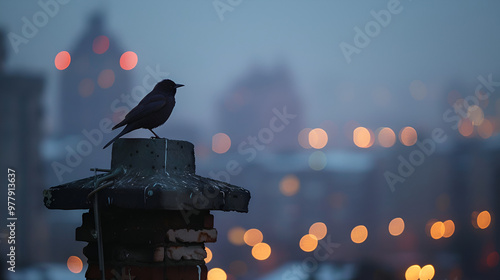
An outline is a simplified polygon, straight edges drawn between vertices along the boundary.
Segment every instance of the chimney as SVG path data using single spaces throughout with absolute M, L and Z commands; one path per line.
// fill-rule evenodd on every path
M 195 168 L 194 146 L 190 142 L 165 139 L 119 139 L 113 144 L 111 170 L 95 169 L 97 175 L 44 190 L 44 202 L 47 208 L 68 210 L 75 209 L 90 209 L 82 218 L 82 225 L 76 229 L 76 240 L 88 242 L 84 252 L 89 264 L 86 274 L 86 279 L 91 280 L 105 279 L 196 280 L 207 280 L 207 268 L 204 262 L 206 255 L 204 242 L 216 242 L 217 235 L 211 210 L 247 212 L 250 195 L 249 191 L 234 185 L 196 175 Z M 98 170 L 105 173 L 97 174 Z

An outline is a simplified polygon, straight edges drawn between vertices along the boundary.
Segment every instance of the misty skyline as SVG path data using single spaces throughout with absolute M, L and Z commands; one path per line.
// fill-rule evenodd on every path
M 171 122 L 194 122 L 207 129 L 206 134 L 215 130 L 217 104 L 232 81 L 245 75 L 254 66 L 271 69 L 278 61 L 283 61 L 290 68 L 290 72 L 304 106 L 305 125 L 318 126 L 323 120 L 335 120 L 340 124 L 351 119 L 369 125 L 377 119 L 381 126 L 414 121 L 429 124 L 444 111 L 442 105 L 451 81 L 458 80 L 468 86 L 475 86 L 477 76 L 498 72 L 493 62 L 499 60 L 500 36 L 490 31 L 499 20 L 492 5 L 500 7 L 500 3 L 491 1 L 479 2 L 459 2 L 449 1 L 433 2 L 399 1 L 399 14 L 392 14 L 389 23 L 379 31 L 359 54 L 352 54 L 348 63 L 339 45 L 344 42 L 355 46 L 356 27 L 363 29 L 374 18 L 371 12 L 381 13 L 392 1 L 336 2 L 292 2 L 276 1 L 263 4 L 253 1 L 243 1 L 231 11 L 224 12 L 222 21 L 211 2 L 188 2 L 176 1 L 155 3 L 155 9 L 141 9 L 135 2 L 103 3 L 94 1 L 81 3 L 71 1 L 60 6 L 57 13 L 25 44 L 20 44 L 17 55 L 10 47 L 7 68 L 8 72 L 28 68 L 33 72 L 43 73 L 49 78 L 45 102 L 48 108 L 49 128 L 55 126 L 61 72 L 53 68 L 53 59 L 60 50 L 72 50 L 88 24 L 89 17 L 98 9 L 104 17 L 104 29 L 114 34 L 122 46 L 137 53 L 139 57 L 138 66 L 129 72 L 133 77 L 131 85 L 140 85 L 148 67 L 158 67 L 173 79 L 187 85 Z M 9 3 L 8 8 L 2 6 L 0 24 L 6 31 L 22 35 L 23 16 L 32 21 L 32 16 L 43 8 L 34 2 L 27 4 Z M 409 85 L 415 80 L 423 82 L 429 91 L 425 99 L 417 101 L 411 98 Z M 383 107 L 374 102 L 377 90 L 389 92 L 389 104 Z M 197 108 L 194 116 L 188 108 Z

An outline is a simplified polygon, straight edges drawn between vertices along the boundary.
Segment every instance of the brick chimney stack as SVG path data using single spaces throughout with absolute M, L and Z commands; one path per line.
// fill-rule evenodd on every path
M 54 187 L 44 191 L 44 203 L 48 209 L 90 209 L 82 218 L 82 226 L 76 229 L 76 240 L 88 242 L 84 252 L 89 264 L 86 274 L 86 279 L 91 280 L 107 280 L 134 279 L 167 280 L 202 280 L 207 278 L 207 268 L 204 262 L 206 255 L 204 242 L 216 242 L 217 235 L 211 210 L 247 212 L 250 195 L 248 190 L 226 183 L 196 175 L 195 168 L 194 145 L 188 142 L 163 139 L 119 139 L 113 144 L 111 169 L 101 174 Z M 104 273 L 99 269 L 104 265 Z M 99 248 L 102 241 L 102 253 Z M 101 261 L 99 255 L 103 256 Z

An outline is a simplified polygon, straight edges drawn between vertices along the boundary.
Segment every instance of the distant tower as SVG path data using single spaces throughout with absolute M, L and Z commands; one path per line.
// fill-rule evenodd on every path
M 120 120 L 126 112 L 114 113 L 113 106 L 125 108 L 132 107 L 122 101 L 122 95 L 131 95 L 131 73 L 120 66 L 120 59 L 125 50 L 111 32 L 107 31 L 105 27 L 105 16 L 97 12 L 90 17 L 86 28 L 68 51 L 71 56 L 71 64 L 65 69 L 60 71 L 60 85 L 59 89 L 60 99 L 59 122 L 55 145 L 57 153 L 47 165 L 50 170 L 47 174 L 49 184 L 59 184 L 92 174 L 89 169 L 98 166 L 107 161 L 111 154 L 102 150 L 105 140 L 109 140 L 110 134 L 102 132 L 101 122 L 107 121 L 107 128 Z M 63 234 L 64 230 L 74 228 L 72 222 L 79 216 L 75 214 L 64 217 L 51 225 L 51 242 L 65 243 L 69 237 Z M 80 250 L 77 244 L 64 243 L 68 246 L 60 246 L 50 251 L 55 259 L 64 259 Z M 91 133 L 95 133 L 92 139 L 88 138 Z M 71 165 L 68 159 L 73 160 Z
M 120 100 L 121 94 L 130 94 L 130 74 L 120 67 L 120 57 L 125 52 L 112 35 L 103 28 L 104 22 L 102 14 L 95 14 L 90 19 L 88 28 L 84 32 L 82 37 L 76 44 L 74 50 L 70 51 L 72 59 L 71 65 L 62 72 L 61 79 L 61 135 L 81 135 L 82 129 L 91 129 L 99 127 L 99 123 L 103 118 L 108 117 L 116 122 L 121 116 L 114 116 L 111 107 L 114 100 Z
M 80 38 L 76 42 L 73 50 L 69 50 L 71 61 L 70 66 L 60 72 L 60 104 L 58 132 L 58 157 L 51 159 L 65 166 L 50 172 L 49 182 L 54 184 L 56 179 L 59 184 L 86 175 L 89 169 L 98 165 L 110 155 L 97 152 L 105 144 L 104 140 L 109 138 L 109 131 L 102 132 L 101 127 L 109 127 L 120 121 L 126 112 L 135 104 L 128 104 L 130 97 L 125 102 L 123 96 L 131 96 L 131 73 L 121 68 L 120 59 L 124 52 L 124 48 L 120 46 L 118 40 L 104 28 L 104 17 L 98 13 L 90 17 L 88 26 Z M 75 164 L 68 164 L 68 158 L 76 158 Z M 80 168 L 74 169 L 75 165 Z M 51 169 L 56 169 L 53 165 Z
M 220 129 L 231 137 L 232 144 L 236 146 L 244 141 L 248 142 L 247 137 L 252 136 L 259 137 L 259 131 L 264 140 L 269 142 L 264 145 L 275 151 L 287 151 L 299 148 L 298 135 L 303 124 L 302 105 L 288 68 L 284 63 L 280 63 L 270 70 L 264 69 L 260 66 L 256 66 L 252 69 L 242 78 L 229 87 L 223 98 L 219 112 Z M 269 131 L 271 120 L 277 117 L 277 113 L 284 113 L 285 109 L 287 114 L 292 114 L 296 116 L 285 125 L 278 119 L 274 125 L 279 128 L 279 131 L 273 131 L 272 136 L 262 130 Z M 284 125 L 282 131 L 280 125 Z

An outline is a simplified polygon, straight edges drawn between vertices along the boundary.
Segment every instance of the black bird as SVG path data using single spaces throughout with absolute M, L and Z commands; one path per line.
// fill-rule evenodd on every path
M 176 89 L 183 86 L 182 84 L 177 84 L 171 80 L 166 79 L 156 84 L 153 90 L 142 99 L 139 104 L 135 107 L 125 116 L 124 120 L 119 123 L 112 128 L 113 130 L 126 125 L 124 129 L 115 137 L 102 148 L 104 149 L 107 147 L 117 139 L 127 133 L 140 128 L 145 128 L 150 130 L 154 134 L 156 138 L 160 138 L 152 129 L 162 125 L 170 116 L 175 105 L 175 99 Z

